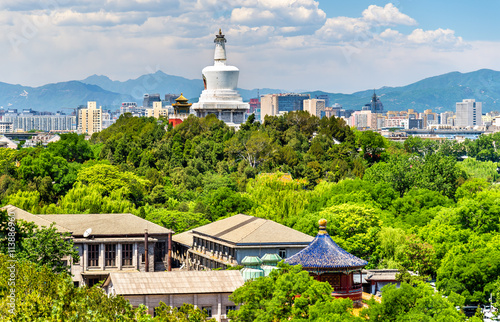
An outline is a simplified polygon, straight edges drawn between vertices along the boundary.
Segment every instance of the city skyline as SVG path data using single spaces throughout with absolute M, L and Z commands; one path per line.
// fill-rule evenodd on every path
M 483 68 L 500 70 L 495 54 L 500 48 L 500 38 L 490 27 L 500 4 L 489 0 L 481 7 L 465 1 L 432 3 L 428 1 L 359 1 L 355 3 L 305 0 L 279 0 L 218 1 L 212 0 L 183 1 L 129 0 L 125 1 L 109 0 L 103 5 L 101 1 L 89 0 L 76 5 L 66 0 L 29 0 L 21 1 L 5 0 L 0 5 L 0 24 L 4 31 L 0 38 L 4 53 L 0 66 L 2 73 L 1 82 L 33 86 L 76 79 L 82 79 L 93 74 L 104 74 L 115 80 L 126 80 L 159 70 L 192 79 L 201 79 L 201 71 L 212 59 L 214 34 L 221 28 L 227 39 L 228 63 L 241 69 L 239 88 L 283 88 L 295 90 L 321 90 L 346 93 L 385 86 L 402 86 L 424 78 L 453 71 L 467 72 Z

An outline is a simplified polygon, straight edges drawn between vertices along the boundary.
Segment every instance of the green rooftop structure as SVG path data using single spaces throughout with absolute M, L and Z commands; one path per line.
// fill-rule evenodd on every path
M 277 267 L 278 261 L 279 263 L 282 259 L 278 254 L 270 253 L 266 253 L 262 258 L 263 266 L 262 264 L 261 268 L 264 272 L 264 276 L 268 276 L 273 270 L 278 269 Z
M 264 276 L 264 271 L 265 270 L 261 269 L 262 261 L 259 257 L 255 256 L 247 256 L 241 261 L 242 265 L 244 265 L 244 268 L 240 270 L 244 280 L 245 281 L 252 279 L 255 279 Z

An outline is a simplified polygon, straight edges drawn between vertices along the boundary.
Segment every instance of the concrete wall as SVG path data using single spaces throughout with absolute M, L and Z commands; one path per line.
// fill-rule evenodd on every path
M 142 254 L 144 254 L 144 242 L 133 242 L 133 254 L 132 261 L 133 265 L 122 267 L 122 242 L 112 244 L 116 244 L 116 265 L 112 267 L 105 267 L 105 243 L 100 243 L 99 267 L 88 268 L 88 244 L 75 244 L 80 256 L 79 262 L 71 263 L 70 271 L 73 276 L 73 281 L 83 285 L 84 281 L 82 277 L 82 273 L 95 271 L 96 272 L 100 271 L 104 274 L 107 274 L 107 270 L 141 271 L 145 272 L 145 263 L 142 262 Z M 167 260 L 168 252 L 167 245 L 165 245 L 165 254 L 164 261 L 155 263 L 154 259 L 155 243 L 151 241 L 148 246 L 149 268 L 150 272 L 167 270 Z M 158 242 L 166 243 L 165 239 Z
M 143 272 L 147 271 L 145 269 L 145 262 L 142 261 L 143 256 L 145 252 L 145 250 L 144 243 L 138 243 L 138 249 L 137 264 L 139 271 Z M 150 242 L 149 241 L 148 248 L 149 268 L 149 272 L 153 272 L 155 267 L 154 260 L 154 243 Z

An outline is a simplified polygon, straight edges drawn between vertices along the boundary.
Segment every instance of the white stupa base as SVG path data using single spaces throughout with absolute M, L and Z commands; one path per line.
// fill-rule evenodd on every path
M 234 106 L 223 104 L 217 103 L 213 103 L 221 107 L 217 108 L 198 108 L 193 105 L 193 109 L 197 117 L 205 117 L 211 114 L 213 114 L 220 120 L 226 123 L 227 125 L 235 127 L 235 125 L 240 124 L 245 122 L 245 115 L 248 110 L 248 104 L 244 103 L 240 103 L 241 107 L 239 109 Z
M 229 104 L 240 104 L 243 102 L 242 98 L 236 90 L 230 89 L 206 89 L 201 92 L 198 104 L 207 103 L 222 102 L 226 102 Z

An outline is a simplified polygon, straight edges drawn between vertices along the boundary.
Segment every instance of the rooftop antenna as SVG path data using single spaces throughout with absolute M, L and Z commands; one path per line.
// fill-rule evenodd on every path
M 84 236 L 85 238 L 89 237 L 92 232 L 92 228 L 88 228 L 83 234 L 83 238 Z

